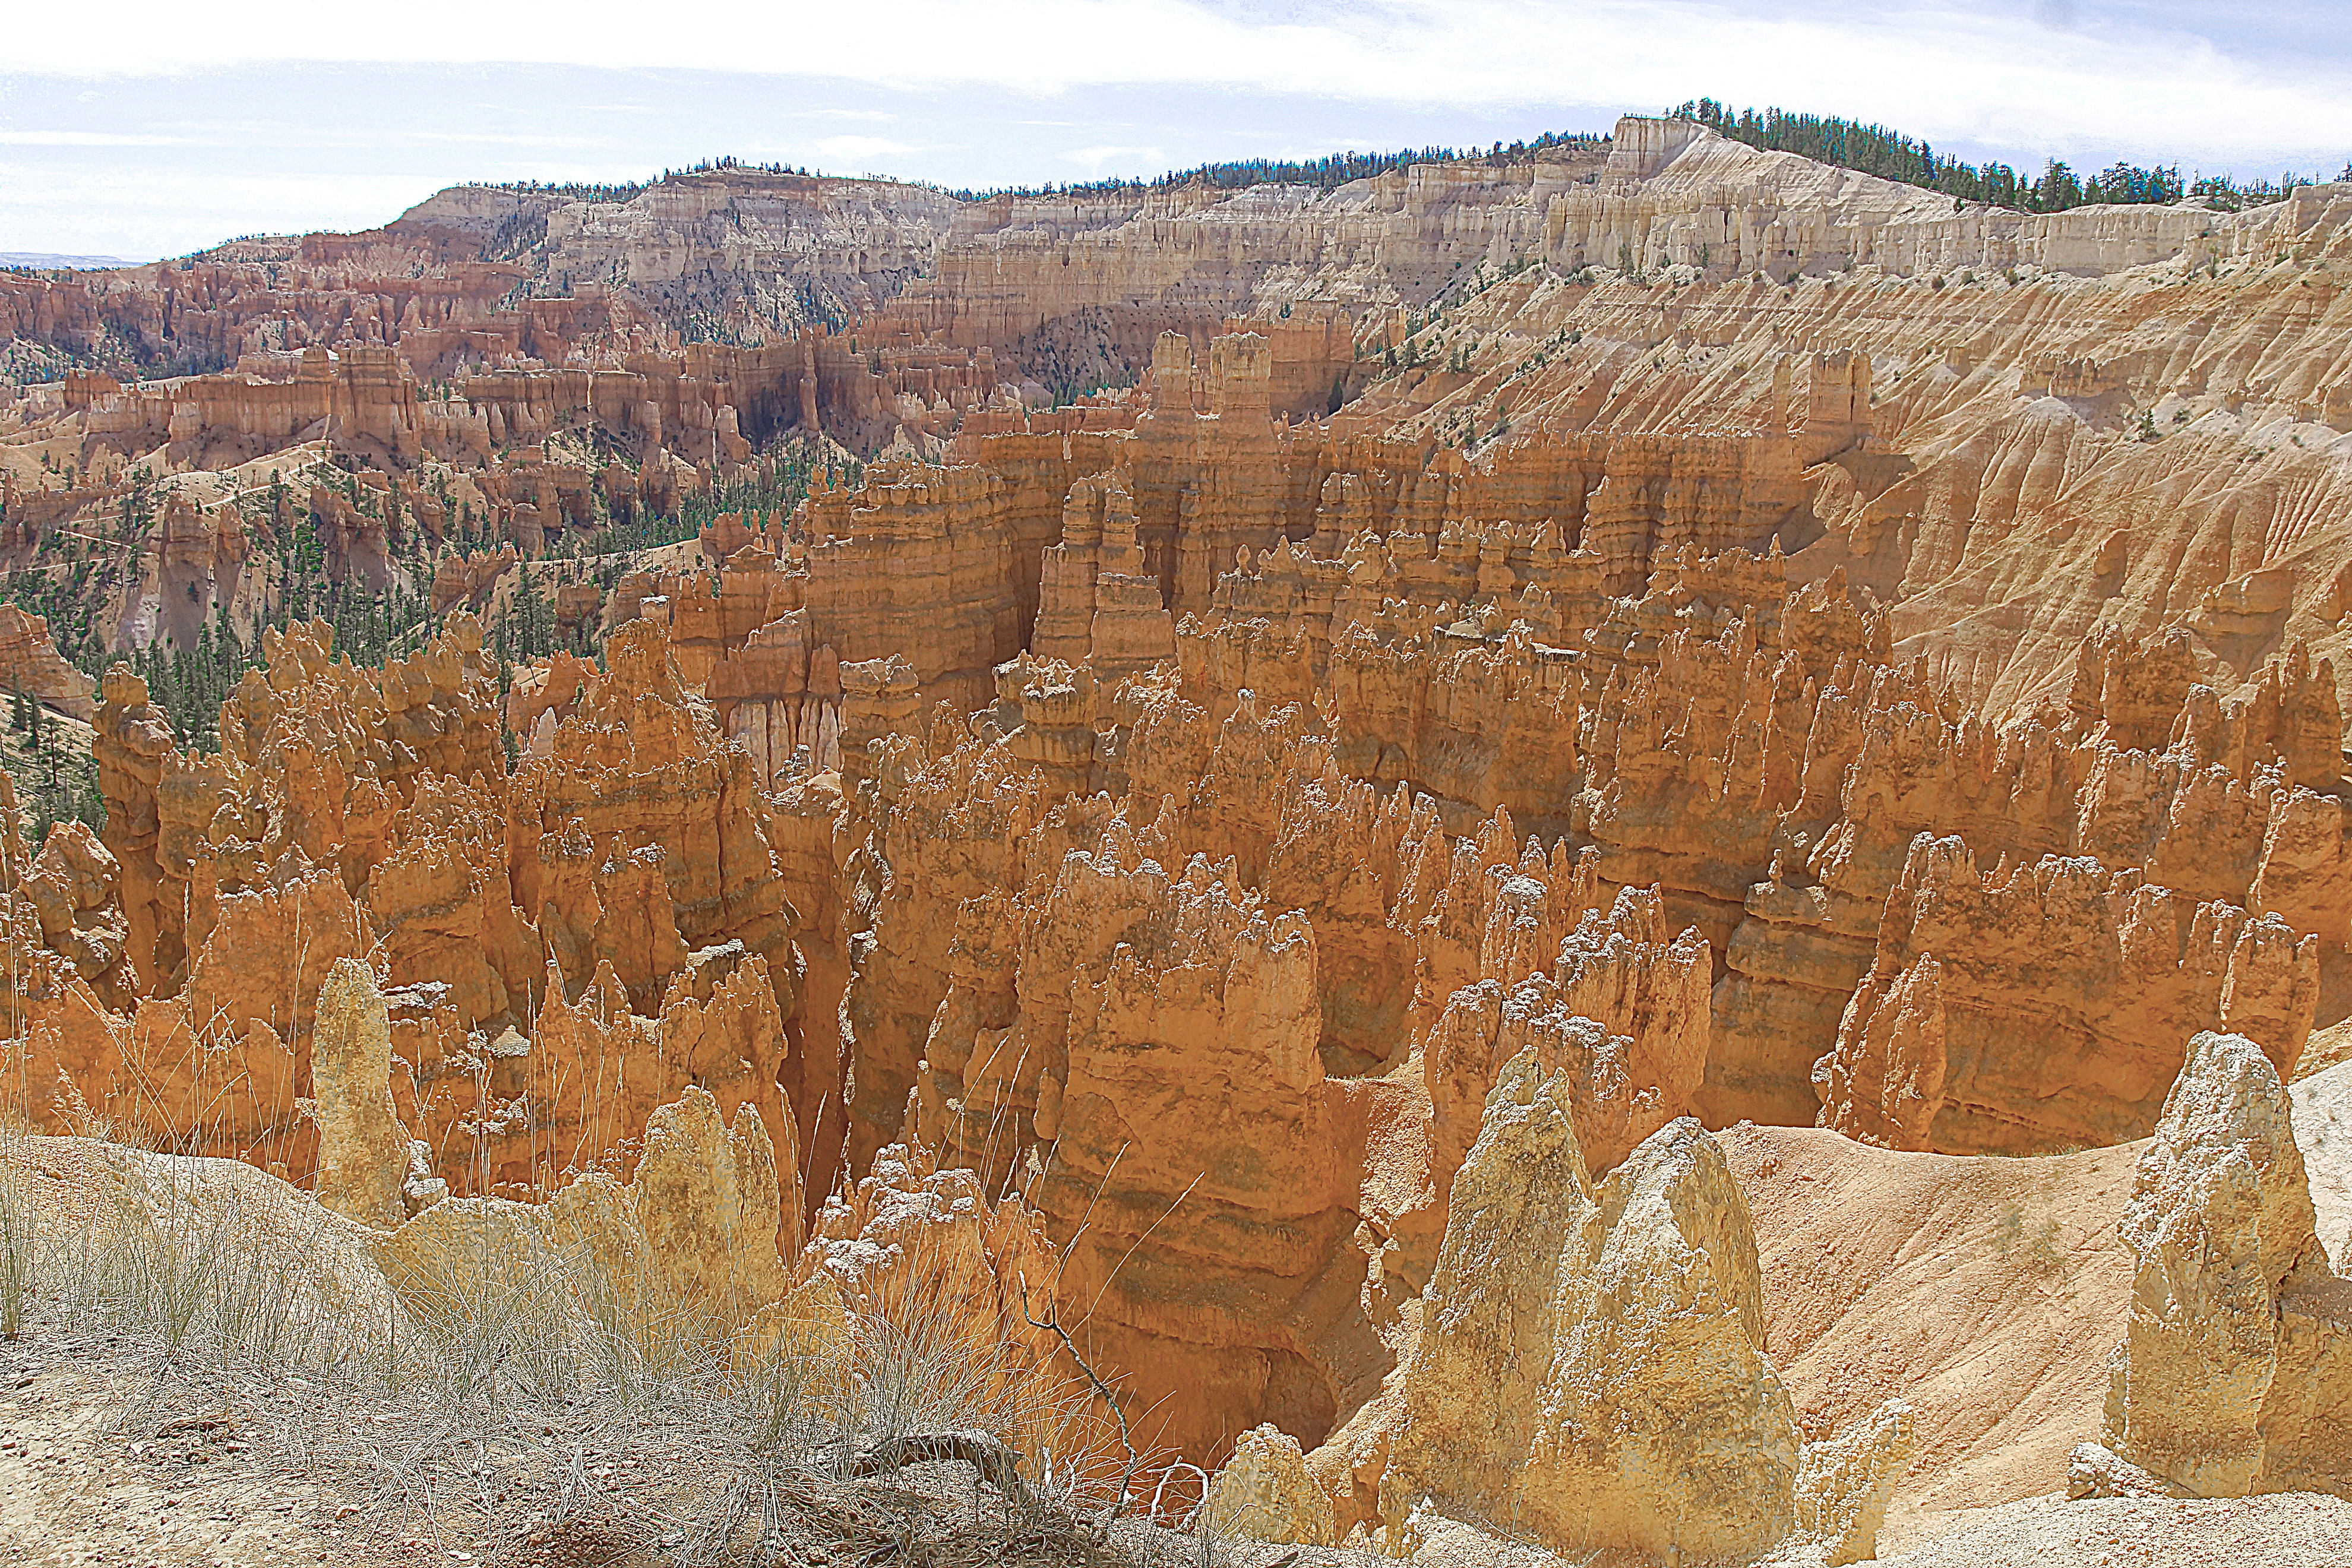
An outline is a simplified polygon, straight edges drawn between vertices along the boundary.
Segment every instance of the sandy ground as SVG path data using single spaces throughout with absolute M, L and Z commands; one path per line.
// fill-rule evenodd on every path
M 1891 1508 L 1885 1538 L 1892 1546 L 1917 1540 L 1941 1527 L 1940 1516 L 2063 1488 L 2066 1451 L 2098 1433 L 2107 1383 L 2105 1358 L 2121 1335 L 2132 1270 L 2115 1227 L 2130 1186 L 2138 1144 L 2032 1160 L 1903 1153 L 1865 1146 L 1822 1130 L 1740 1126 L 1721 1136 L 1751 1205 L 1763 1266 L 1769 1352 L 1790 1385 L 1811 1436 L 1840 1429 L 1888 1397 L 1906 1397 L 1917 1410 L 1918 1454 Z
M 157 1394 L 140 1365 L 83 1354 L 68 1366 L 30 1341 L 0 1344 L 0 1563 L 29 1568 L 261 1568 L 323 1563 L 331 1568 L 672 1568 L 683 1539 L 662 1516 L 662 1489 L 695 1472 L 692 1454 L 592 1454 L 573 1488 L 560 1475 L 520 1475 L 494 1463 L 478 1472 L 481 1499 L 371 1489 L 334 1466 L 312 1463 L 287 1440 L 288 1413 L 266 1408 L 281 1393 L 238 1389 L 192 1412 L 184 1389 Z M 1000 1509 L 974 1527 L 971 1471 L 960 1466 L 913 1467 L 893 1479 L 806 1486 L 765 1548 L 728 1560 L 775 1568 L 877 1568 L 886 1562 L 946 1568 L 997 1563 L 1066 1568 L 1088 1562 L 1128 1568 L 1146 1561 L 1127 1538 L 1093 1555 L 1066 1534 L 1007 1546 Z M 1179 1562 L 1172 1546 L 1155 1540 L 1158 1564 Z
M 1918 1455 L 1891 1505 L 1881 1548 L 1891 1556 L 1944 1537 L 1953 1556 L 1922 1556 L 1920 1563 L 2204 1562 L 2183 1544 L 2173 1557 L 2102 1556 L 2081 1505 L 2046 1495 L 2063 1489 L 2065 1452 L 2102 1428 L 2109 1353 L 2120 1339 L 2128 1302 L 2131 1264 L 2115 1231 L 2143 1143 L 2031 1160 L 1894 1153 L 1821 1130 L 1740 1126 L 1720 1135 L 1751 1206 L 1763 1267 L 1769 1349 L 1813 1435 L 1839 1428 L 1887 1397 L 1907 1397 L 1918 1411 Z M 2352 1507 L 2326 1500 L 2269 1499 L 2238 1503 L 2100 1504 L 2116 1520 L 2147 1510 L 2148 1540 L 2183 1543 L 2210 1537 L 2213 1560 L 2352 1564 Z M 2315 1071 L 2292 1086 L 2297 1141 L 2304 1152 L 2321 1237 L 2340 1272 L 2352 1257 L 2352 1059 Z M 2301 1520 L 2330 1542 L 2318 1556 L 2242 1557 L 2229 1544 Z
M 356 1514 L 256 1456 L 244 1423 L 215 1414 L 189 1417 L 163 1413 L 143 1423 L 123 1384 L 93 1369 L 66 1365 L 37 1347 L 23 1342 L 0 1346 L 0 1378 L 7 1386 L 0 1405 L 0 1535 L 8 1561 L 28 1564 L 257 1564 L 388 1561 L 373 1554 L 357 1554 Z
M 1893 1568 L 2346 1568 L 2352 1563 L 2352 1502 L 2314 1494 L 2285 1494 L 2256 1498 L 2196 1500 L 2034 1499 L 1970 1514 L 1938 1539 L 1905 1552 L 1881 1556 Z

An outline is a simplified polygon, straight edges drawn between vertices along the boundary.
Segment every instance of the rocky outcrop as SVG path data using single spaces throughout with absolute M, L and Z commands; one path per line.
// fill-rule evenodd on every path
M 371 971 L 360 961 L 342 957 L 329 973 L 319 999 L 311 1048 L 311 1094 L 319 1127 L 318 1200 L 325 1206 L 367 1225 L 390 1230 L 406 1217 L 401 1192 L 409 1173 L 410 1142 L 395 1114 L 391 1093 L 390 1024 L 384 999 Z
M 87 721 L 95 715 L 95 681 L 68 664 L 58 651 L 44 617 L 27 613 L 12 602 L 0 606 L 0 687 L 32 697 L 70 716 Z
M 1047 541 L 1042 519 L 1024 530 L 1018 489 L 982 467 L 934 468 L 897 460 L 872 468 L 857 493 L 812 492 L 804 524 L 811 539 L 805 598 L 812 634 L 852 662 L 901 655 L 911 664 L 926 695 L 977 705 L 990 690 L 993 668 L 1021 652 L 1024 624 L 1034 614 L 1037 551 Z
M 2137 1261 L 2127 1335 L 2113 1359 L 2105 1444 L 2126 1459 L 2198 1496 L 2242 1496 L 2257 1491 L 2352 1489 L 2352 1449 L 2346 1448 L 2346 1416 L 2352 1414 L 2352 1283 L 2334 1276 L 2314 1231 L 2313 1210 L 2286 1091 L 2263 1049 L 2243 1037 L 2206 1032 L 2195 1037 L 2138 1169 L 2121 1229 Z
M 795 1148 L 772 1144 L 756 1111 L 738 1111 L 731 1127 L 722 1120 L 719 1103 L 707 1090 L 692 1086 L 678 1101 L 659 1109 L 646 1122 L 634 1181 L 635 1205 L 650 1255 L 677 1300 L 714 1320 L 739 1326 L 789 1289 L 782 1258 L 795 1254 L 801 1203 Z
M 1798 1530 L 1820 1542 L 1826 1568 L 1874 1559 L 1876 1540 L 1894 1490 L 1910 1463 L 1915 1442 L 1914 1413 L 1906 1402 L 1888 1401 L 1866 1418 L 1832 1437 L 1804 1446 L 1796 1482 L 1796 1516 Z
M 110 811 L 106 850 L 120 868 L 126 949 L 144 939 L 145 1027 L 118 1032 L 168 1107 L 194 1090 L 192 1076 L 258 1050 L 210 1134 L 225 1151 L 267 1146 L 290 1173 L 307 1176 L 317 1155 L 293 1106 L 313 1094 L 312 1007 L 336 960 L 380 951 L 390 985 L 394 1100 L 427 1152 L 425 1176 L 458 1192 L 546 1196 L 574 1172 L 614 1162 L 657 1107 L 695 1084 L 710 1089 L 729 1117 L 749 1103 L 776 1148 L 806 1148 L 821 1104 L 841 1098 L 838 1047 L 814 1074 L 801 1065 L 789 1039 L 798 998 L 793 923 L 747 757 L 725 745 L 681 687 L 657 626 L 630 622 L 606 646 L 607 675 L 582 662 L 543 754 L 504 763 L 494 676 L 468 616 L 421 653 L 373 672 L 329 658 L 323 626 L 272 634 L 269 677 L 250 676 L 225 706 L 217 756 L 174 751 L 139 681 L 110 676 L 97 750 Z M 71 904 L 105 864 L 79 875 L 68 833 L 37 879 L 64 943 L 102 957 L 104 925 Z M 109 1087 L 107 1047 L 81 1077 L 94 1107 L 131 1090 Z M 796 1244 L 803 1204 L 795 1191 L 778 1224 L 788 1248 Z
M 91 718 L 105 829 L 0 837 L 0 1002 L 27 1117 L 272 1166 L 395 1230 L 381 1247 L 421 1313 L 468 1248 L 497 1250 L 505 1284 L 586 1256 L 611 1298 L 709 1320 L 735 1354 L 809 1343 L 840 1367 L 922 1321 L 1003 1373 L 999 1394 L 1059 1454 L 1099 1408 L 1048 1321 L 1113 1379 L 1143 1438 L 1211 1468 L 1238 1527 L 1313 1542 L 1382 1521 L 1401 1543 L 1448 1509 L 1523 1522 L 1571 1551 L 1865 1553 L 1908 1438 L 1877 1362 L 1837 1390 L 1843 1435 L 1805 1447 L 1761 1343 L 1755 1248 L 1705 1126 L 1815 1121 L 1910 1162 L 2158 1139 L 2114 1464 L 2240 1490 L 2332 1474 L 2334 1281 L 2266 1254 L 2284 1198 L 2190 1135 L 2200 1030 L 2242 1034 L 2278 1074 L 2343 1013 L 2352 849 L 2337 671 L 2352 637 L 2335 267 L 2346 257 L 2345 191 L 2319 187 L 2240 215 L 2188 205 L 2017 215 L 1744 146 L 1683 121 L 1627 120 L 1614 136 L 1420 163 L 1332 190 L 1186 183 L 965 201 L 911 187 L 715 168 L 592 203 L 551 191 L 457 191 L 373 235 L 263 240 L 108 279 L 0 279 L 0 327 L 77 366 L 0 409 L 0 566 L 90 645 L 141 658 L 261 644 L 202 747 L 178 666 L 152 689 L 115 664 Z M 331 582 L 341 626 L 375 589 L 450 617 L 374 669 L 286 609 Z M 236 368 L 140 383 L 87 368 L 127 344 Z M 24 617 L 10 662 L 56 686 L 46 625 Z
M 499 579 L 516 565 L 519 558 L 510 545 L 493 552 L 455 553 L 443 557 L 435 568 L 431 586 L 432 603 L 436 614 L 444 614 L 461 605 L 480 605 L 486 602 Z
M 1201 1510 L 1201 1521 L 1208 1531 L 1259 1541 L 1318 1545 L 1334 1544 L 1334 1519 L 1330 1501 L 1307 1473 L 1297 1441 L 1273 1426 L 1261 1426 L 1242 1435 L 1231 1457 L 1214 1476 Z
M 1334 1337 L 1370 1336 L 1351 1308 L 1365 1263 L 1352 1249 L 1360 1163 L 1345 1100 L 1327 1085 L 1319 1056 L 1313 936 L 1301 919 L 1269 914 L 1255 898 L 1226 886 L 1199 859 L 1180 877 L 1110 847 L 1063 861 L 1048 921 L 1035 935 L 1046 973 L 1024 968 L 1023 987 L 1066 1000 L 1066 1013 L 1040 1016 L 1028 1047 L 1049 1072 L 1067 1061 L 1050 1129 L 1057 1154 L 1034 1198 L 1053 1234 L 1068 1238 L 1067 1288 L 1096 1304 L 1087 1330 L 1090 1352 L 1133 1371 L 1136 1408 L 1150 1412 L 1160 1440 L 1213 1454 L 1243 1427 L 1269 1420 L 1304 1443 L 1320 1440 L 1335 1423 L 1343 1394 L 1337 1373 L 1364 1353 L 1343 1354 Z
M 1577 1139 L 1589 1172 L 1606 1174 L 1667 1122 L 1688 1114 L 1705 1074 L 1708 1039 L 1708 966 L 1706 942 L 1691 929 L 1667 942 L 1658 892 L 1624 889 L 1608 913 L 1588 912 L 1549 961 L 1530 975 L 1534 955 L 1501 957 L 1504 972 L 1520 971 L 1516 981 L 1495 976 L 1454 994 L 1425 1051 L 1423 1069 L 1431 1099 L 1437 1178 L 1443 1187 L 1477 1137 L 1486 1097 L 1502 1066 L 1531 1048 L 1547 1077 L 1563 1072 L 1572 1088 Z M 1488 921 L 1488 950 L 1508 949 L 1517 924 L 1540 925 L 1547 889 L 1528 878 L 1504 882 Z
M 541 1358 L 562 1358 L 567 1343 L 604 1335 L 641 1354 L 677 1345 L 680 1334 L 726 1337 L 773 1317 L 794 1281 L 778 1246 L 779 1220 L 798 1211 L 796 1173 L 779 1163 L 756 1116 L 740 1113 L 730 1130 L 709 1094 L 691 1089 L 680 1100 L 660 1108 L 642 1129 L 645 1151 L 633 1183 L 599 1172 L 583 1174 L 537 1204 L 489 1197 L 452 1197 L 434 1204 L 373 1242 L 375 1258 L 404 1306 L 431 1322 L 494 1307 L 530 1342 L 518 1346 L 528 1375 L 546 1375 Z
M 940 1169 L 930 1151 L 919 1143 L 887 1146 L 853 1190 L 830 1196 L 820 1211 L 800 1266 L 807 1277 L 795 1296 L 828 1296 L 845 1307 L 882 1374 L 910 1380 L 897 1396 L 921 1410 L 933 1392 L 919 1385 L 942 1366 L 957 1366 L 970 1381 L 960 1391 L 962 1410 L 987 1409 L 1016 1448 L 1056 1470 L 1103 1479 L 1119 1476 L 1118 1464 L 1101 1465 L 1117 1448 L 1117 1426 L 1053 1329 L 1074 1297 L 1060 1288 L 1055 1258 L 1036 1215 L 1014 1194 L 991 1201 L 970 1169 Z M 951 1419 L 957 1405 L 938 1411 Z
M 2219 901 L 2199 905 L 2129 873 L 2108 875 L 2091 860 L 2051 858 L 1985 878 L 1962 843 L 1921 837 L 1888 903 L 1876 963 L 1853 995 L 1833 1049 L 1815 1070 L 1823 1100 L 1822 1124 L 1889 1146 L 1957 1152 L 2026 1152 L 2127 1141 L 2149 1129 L 2179 1068 L 2168 1043 L 2216 1026 L 2252 1033 L 2284 1070 L 2300 1056 L 2318 994 L 2317 938 Z
M 2170 1497 L 2185 1495 L 2181 1489 L 2117 1455 L 2101 1444 L 2087 1442 L 2076 1445 L 2067 1455 L 2067 1495 L 2074 1499 L 2091 1497 Z
M 131 995 L 128 930 L 120 901 L 121 865 L 86 824 L 77 821 L 54 825 L 16 888 L 33 908 L 43 944 L 67 959 L 83 980 L 92 983 L 111 1006 L 124 1007 Z
M 1030 640 L 1030 650 L 1042 658 L 1059 658 L 1091 670 L 1098 691 L 1106 699 L 1118 680 L 1175 656 L 1174 621 L 1162 602 L 1162 589 L 1138 541 L 1136 512 L 1125 475 L 1115 471 L 1077 480 L 1067 493 L 1060 542 L 1044 550 L 1038 612 Z
M 1400 1524 L 1420 1496 L 1531 1530 L 1559 1549 L 1629 1548 L 1659 1555 L 1727 1556 L 1757 1554 L 1790 1532 L 1801 1447 L 1793 1406 L 1763 1353 L 1760 1289 L 1744 1203 L 1717 1148 L 1694 1120 L 1678 1120 L 1652 1136 L 1611 1177 L 1593 1183 L 1575 1138 L 1570 1081 L 1526 1051 L 1504 1068 L 1478 1140 L 1455 1179 L 1446 1236 L 1426 1298 L 1420 1342 L 1403 1378 L 1402 1415 L 1381 1487 L 1383 1514 Z

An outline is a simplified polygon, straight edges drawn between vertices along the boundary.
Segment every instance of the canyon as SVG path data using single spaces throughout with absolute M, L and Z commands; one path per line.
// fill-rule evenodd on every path
M 509 1284 L 566 1246 L 651 1272 L 728 1333 L 830 1354 L 919 1297 L 1022 1387 L 1049 1385 L 1197 1486 L 1201 1516 L 1261 1539 L 1409 1556 L 1468 1526 L 1621 1562 L 1854 1562 L 2027 1497 L 2352 1497 L 2352 1264 L 2343 1238 L 2352 1045 L 2352 184 L 2299 186 L 2277 202 L 2004 211 L 1729 141 L 1689 121 L 1627 118 L 1611 136 L 1420 163 L 1336 187 L 1181 184 L 986 196 L 718 166 L 622 193 L 459 186 L 365 234 L 249 238 L 152 268 L 0 276 L 0 335 L 68 369 L 0 391 L 0 683 L 75 728 L 88 808 L 19 777 L 0 802 L 0 931 L 12 1135 L 241 1163 L 354 1226 L 391 1313 L 446 1312 L 478 1242 Z

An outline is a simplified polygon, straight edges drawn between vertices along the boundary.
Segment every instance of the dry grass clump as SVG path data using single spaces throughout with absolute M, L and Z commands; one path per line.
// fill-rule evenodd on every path
M 322 1209 L 310 1213 L 256 1201 L 271 1179 L 235 1162 L 173 1160 L 101 1144 L 0 1137 L 0 1331 L 14 1339 L 37 1324 L 75 1341 L 136 1343 L 166 1373 L 271 1379 L 320 1370 L 348 1358 L 352 1332 L 382 1319 L 390 1299 L 381 1280 L 336 1265 L 336 1232 L 352 1227 Z
M 927 1562 L 1096 1561 L 1133 1467 L 1087 1383 L 984 1317 L 918 1289 L 891 1290 L 845 1312 L 836 1298 L 807 1290 L 741 1320 L 685 1306 L 641 1258 L 632 1265 L 534 1210 L 485 1204 L 427 1263 L 394 1266 L 381 1238 L 246 1165 L 159 1156 L 85 1141 L 0 1136 L 0 1335 L 46 1340 L 63 1358 L 123 1369 L 111 1434 L 125 1445 L 168 1441 L 192 1419 L 230 1423 L 255 1457 L 339 1500 L 352 1529 L 499 1563 Z

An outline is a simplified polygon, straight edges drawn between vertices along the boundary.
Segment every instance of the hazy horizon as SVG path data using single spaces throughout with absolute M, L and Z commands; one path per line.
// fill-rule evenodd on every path
M 474 182 L 644 180 L 719 155 L 974 189 L 1158 174 L 1209 161 L 1508 142 L 1552 132 L 1605 132 L 1621 112 L 1653 113 L 1696 96 L 1879 121 L 1975 163 L 1994 157 L 2032 174 L 2052 156 L 2088 171 L 2120 160 L 2247 179 L 2333 175 L 2352 153 L 2352 19 L 2333 6 L 2294 0 L 2245 20 L 2166 0 L 2021 0 L 1885 6 L 1862 18 L 1825 18 L 1786 0 L 1738 4 L 1407 0 L 906 0 L 878 39 L 842 7 L 724 5 L 650 40 L 619 6 L 527 5 L 487 15 L 429 0 L 404 12 L 400 37 L 272 0 L 223 8 L 215 34 L 191 40 L 155 0 L 128 0 L 98 69 L 84 29 L 55 9 L 14 26 L 0 79 L 0 251 L 119 256 L 134 262 L 194 251 L 240 234 L 373 227 L 446 185 Z

